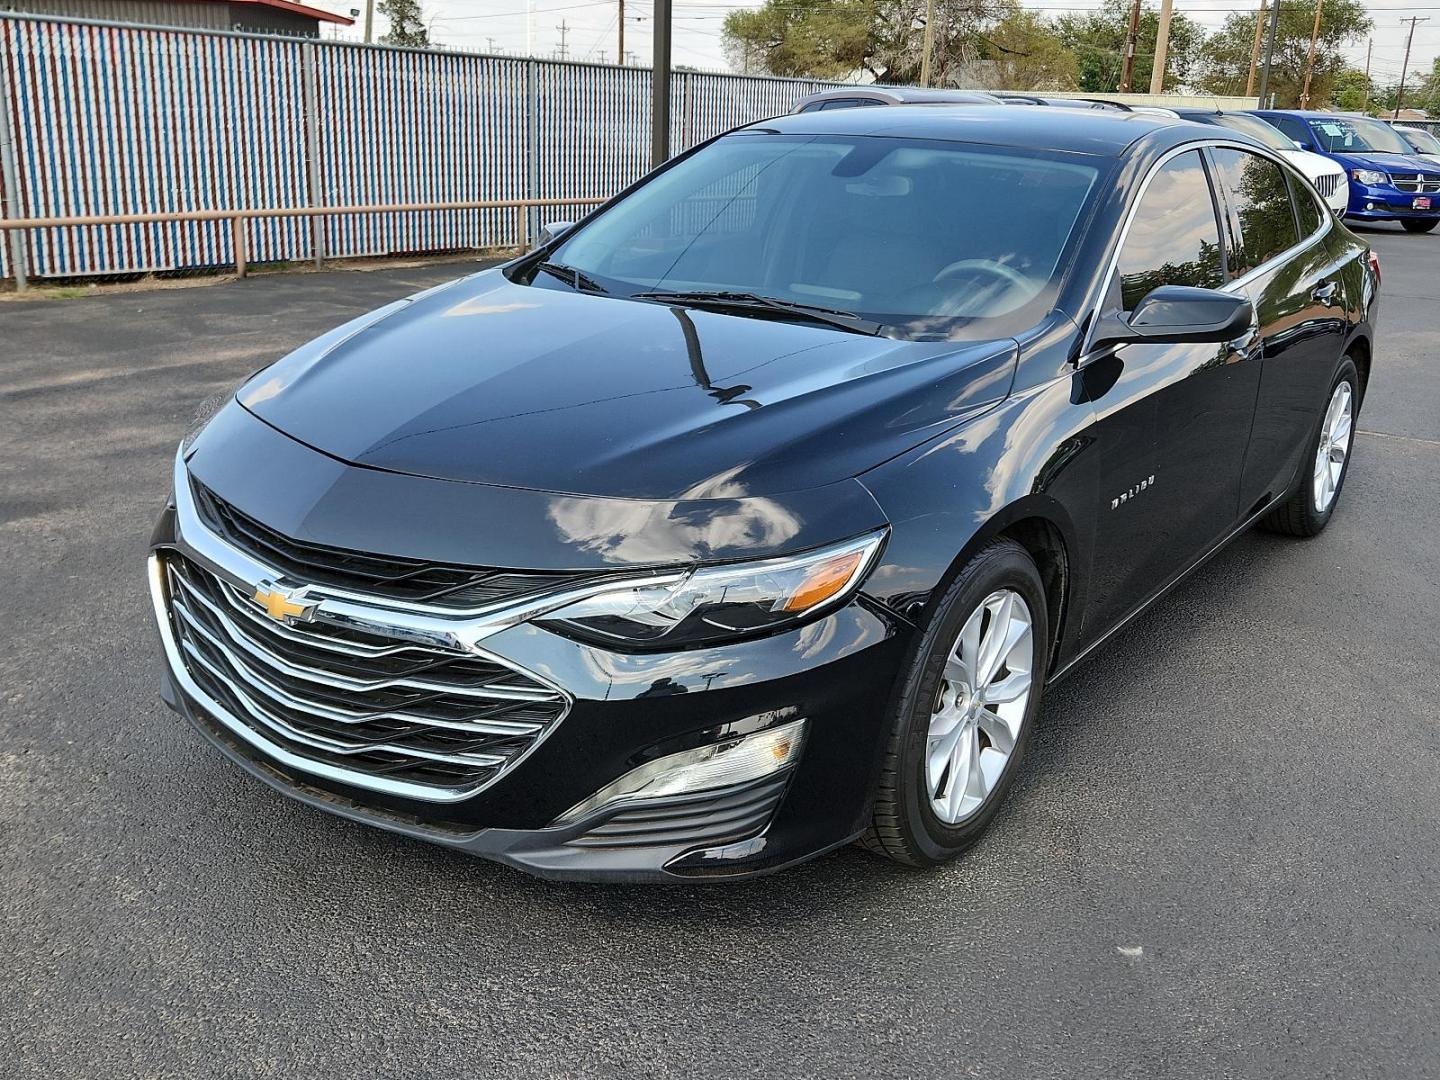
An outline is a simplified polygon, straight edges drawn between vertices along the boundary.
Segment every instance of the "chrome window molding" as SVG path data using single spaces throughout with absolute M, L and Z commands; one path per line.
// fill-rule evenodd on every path
M 1166 151 L 1151 167 L 1140 184 L 1128 208 L 1099 290 L 1094 301 L 1076 321 L 1081 322 L 1089 316 L 1090 322 L 1079 358 L 1074 364 L 1078 370 L 1096 357 L 1093 341 L 1100 315 L 1115 279 L 1119 258 L 1139 207 L 1154 177 L 1167 162 L 1181 154 L 1215 148 L 1227 148 L 1253 153 L 1280 166 L 1287 176 L 1299 176 L 1305 190 L 1311 191 L 1318 200 L 1319 194 L 1309 180 L 1267 148 L 1224 139 L 1208 139 L 1184 144 Z M 1334 221 L 1334 212 L 1325 204 L 1320 228 L 1246 273 L 1225 283 L 1220 291 L 1232 292 L 1272 269 L 1274 265 L 1298 253 L 1328 234 Z M 1225 208 L 1222 191 L 1215 187 L 1216 179 L 1211 176 L 1212 197 L 1220 208 Z M 1229 250 L 1222 227 L 1221 243 Z

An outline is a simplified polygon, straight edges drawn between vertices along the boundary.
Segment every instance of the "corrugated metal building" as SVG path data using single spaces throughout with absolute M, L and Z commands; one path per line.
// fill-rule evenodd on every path
M 290 0 L 0 0 L 0 10 L 83 19 L 94 19 L 145 25 L 237 31 L 318 38 L 322 24 L 353 25 L 352 19 Z

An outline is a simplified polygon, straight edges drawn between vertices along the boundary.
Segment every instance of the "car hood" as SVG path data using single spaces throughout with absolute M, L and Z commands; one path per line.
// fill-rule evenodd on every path
M 1344 172 L 1343 167 L 1331 158 L 1308 151 L 1295 149 L 1278 151 L 1308 178 L 1313 179 L 1324 176 Z
M 1391 173 L 1433 173 L 1437 171 L 1434 164 L 1420 160 L 1416 156 L 1386 153 L 1369 153 L 1365 154 L 1338 154 L 1334 156 L 1349 168 L 1371 169 Z
M 244 407 L 283 433 L 347 463 L 432 478 L 584 495 L 658 499 L 732 498 L 814 488 L 855 475 L 1004 399 L 1012 382 L 1018 347 L 1012 339 L 975 343 L 899 341 L 806 324 L 744 317 L 513 283 L 493 269 L 391 304 L 315 340 L 250 379 L 236 395 Z

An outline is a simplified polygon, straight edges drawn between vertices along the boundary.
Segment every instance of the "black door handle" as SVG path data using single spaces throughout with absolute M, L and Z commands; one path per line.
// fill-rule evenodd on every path
M 1338 283 L 1333 281 L 1323 283 L 1312 290 L 1311 298 L 1316 301 L 1327 306 L 1332 302 L 1338 290 Z

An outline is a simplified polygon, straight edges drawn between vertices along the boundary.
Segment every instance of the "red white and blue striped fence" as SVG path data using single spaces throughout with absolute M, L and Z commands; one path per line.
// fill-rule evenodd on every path
M 2 14 L 0 26 L 0 219 L 105 219 L 103 224 L 38 225 L 4 230 L 0 248 L 0 278 L 80 277 L 233 265 L 240 261 L 295 261 L 515 245 L 534 232 L 533 216 L 522 233 L 516 206 L 548 205 L 551 217 L 573 218 L 645 173 L 649 159 L 650 71 L 622 68 Z M 826 83 L 680 72 L 672 80 L 672 147 L 677 150 L 737 125 L 788 111 L 795 100 Z

